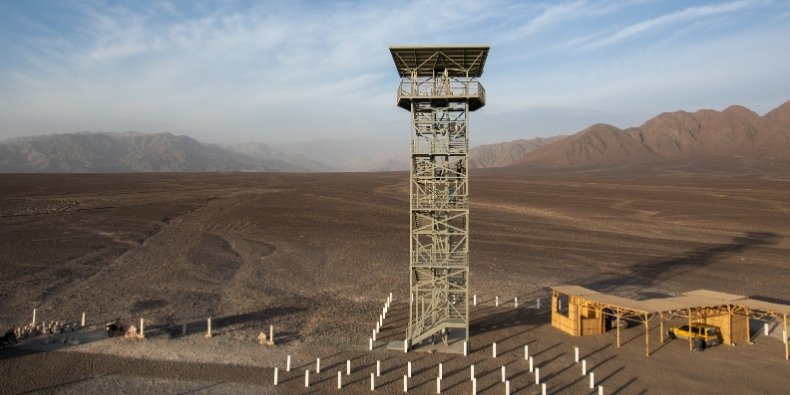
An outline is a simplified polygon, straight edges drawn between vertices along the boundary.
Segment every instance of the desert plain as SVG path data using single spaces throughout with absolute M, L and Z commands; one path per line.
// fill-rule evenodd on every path
M 549 287 L 569 283 L 626 297 L 654 298 L 702 288 L 790 304 L 790 175 L 786 172 L 691 173 L 679 171 L 569 172 L 533 172 L 491 169 L 474 171 L 470 176 L 471 204 L 470 288 L 479 304 L 471 307 L 471 353 L 467 356 L 438 353 L 388 351 L 385 343 L 403 338 L 408 312 L 408 175 L 404 172 L 292 174 L 264 173 L 0 174 L 0 323 L 3 329 L 30 322 L 34 307 L 40 320 L 78 321 L 85 311 L 88 325 L 74 332 L 30 338 L 0 350 L 0 393 L 396 393 L 401 393 L 408 360 L 414 364 L 410 393 L 435 393 L 438 363 L 443 363 L 442 393 L 471 394 L 469 364 L 475 364 L 478 393 L 503 394 L 500 366 L 505 366 L 513 394 L 540 394 L 522 351 L 527 344 L 549 393 L 593 394 L 572 355 L 576 345 L 606 394 L 781 394 L 790 392 L 790 361 L 786 361 L 781 339 L 762 334 L 762 322 L 752 321 L 752 344 L 724 345 L 693 353 L 682 340 L 659 344 L 657 324 L 651 328 L 651 356 L 645 356 L 642 327 L 625 329 L 622 348 L 615 347 L 614 334 L 574 338 L 550 327 Z M 146 340 L 106 338 L 103 323 L 117 318 L 127 326 L 145 318 Z M 369 338 L 389 292 L 394 300 L 372 352 L 368 350 Z M 259 346 L 255 337 L 274 325 L 276 347 Z M 373 392 L 369 381 L 378 359 L 383 367 Z M 208 317 L 212 317 L 214 337 L 204 337 Z M 279 385 L 272 384 L 274 367 L 279 368 Z M 286 356 L 293 358 L 292 371 L 285 372 Z M 304 387 L 304 370 L 310 370 L 310 387 Z M 337 390 L 337 372 L 342 370 L 343 388 Z M 352 374 L 345 375 L 346 360 L 352 360 Z M 498 357 L 491 356 L 492 341 L 498 344 Z M 316 372 L 315 359 L 321 357 L 321 373 Z

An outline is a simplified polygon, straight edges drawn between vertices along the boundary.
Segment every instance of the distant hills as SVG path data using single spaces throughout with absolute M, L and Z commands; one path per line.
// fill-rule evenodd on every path
M 482 145 L 472 148 L 469 153 L 469 164 L 470 168 L 489 168 L 509 166 L 523 161 L 530 152 L 542 147 L 558 141 L 566 137 L 565 135 L 545 138 L 521 139 L 512 141 L 492 144 Z
M 94 132 L 45 135 L 12 139 L 0 142 L 0 172 L 194 172 L 217 171 L 315 172 L 332 171 L 375 171 L 408 170 L 408 140 L 403 140 L 400 144 L 350 140 L 320 140 L 301 143 L 286 144 L 276 148 L 261 142 L 241 143 L 227 146 L 203 143 L 190 137 L 167 133 L 147 134 L 135 132 L 112 133 Z
M 602 169 L 635 166 L 652 166 L 724 169 L 742 166 L 754 168 L 790 168 L 790 101 L 761 116 L 742 106 L 732 106 L 722 111 L 700 110 L 693 113 L 682 111 L 660 114 L 641 125 L 623 130 L 608 124 L 595 124 L 573 135 L 530 139 L 478 146 L 470 150 L 470 168 L 549 169 Z M 202 143 L 192 138 L 168 133 L 144 134 L 135 132 L 113 133 L 90 133 L 85 132 L 18 138 L 0 142 L 0 172 L 169 172 L 248 171 L 292 172 L 408 170 L 408 143 L 347 140 L 331 140 L 289 144 L 275 148 L 263 143 L 246 143 L 229 146 Z
M 396 138 L 386 135 L 379 138 L 361 138 L 357 139 L 341 138 L 328 138 L 299 142 L 278 144 L 276 148 L 293 156 L 301 156 L 308 157 L 325 165 L 328 170 L 335 171 L 404 171 L 409 169 L 409 139 L 408 130 L 403 130 Z
M 761 116 L 742 106 L 732 106 L 722 111 L 700 110 L 693 113 L 682 111 L 663 113 L 649 120 L 640 126 L 622 130 L 609 124 L 595 124 L 573 135 L 550 142 L 525 153 L 521 158 L 508 165 L 506 153 L 521 146 L 524 140 L 495 145 L 500 155 L 486 163 L 495 163 L 497 159 L 503 164 L 512 168 L 537 169 L 598 169 L 642 165 L 660 165 L 664 167 L 680 166 L 715 169 L 737 168 L 741 166 L 763 168 L 790 168 L 790 101 Z M 481 146 L 477 149 L 489 149 Z
M 324 165 L 284 154 L 261 143 L 240 144 L 228 147 L 203 143 L 186 136 L 177 136 L 169 133 L 145 134 L 134 132 L 118 133 L 84 133 L 60 134 L 12 139 L 0 143 L 0 171 L 7 172 L 192 172 L 215 171 L 270 171 L 275 172 L 324 170 Z

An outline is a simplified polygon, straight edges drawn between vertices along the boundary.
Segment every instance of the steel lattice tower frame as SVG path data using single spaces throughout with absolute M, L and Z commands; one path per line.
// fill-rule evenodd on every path
M 411 112 L 410 215 L 410 306 L 409 321 L 406 332 L 406 347 L 410 348 L 438 333 L 447 344 L 450 331 L 463 330 L 463 341 L 469 338 L 469 193 L 468 178 L 469 113 L 485 106 L 485 90 L 476 79 L 481 76 L 489 47 L 480 45 L 443 45 L 439 46 L 392 46 L 390 50 L 401 80 L 397 95 L 398 106 Z

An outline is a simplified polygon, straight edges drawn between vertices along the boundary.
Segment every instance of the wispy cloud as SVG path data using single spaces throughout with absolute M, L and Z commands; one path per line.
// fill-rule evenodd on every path
M 568 2 L 555 2 L 521 7 L 531 16 L 524 21 L 519 22 L 502 37 L 500 41 L 507 41 L 526 38 L 556 28 L 561 28 L 564 24 L 581 19 L 595 17 L 599 17 L 613 13 L 625 7 L 631 6 L 638 1 L 604 1 L 577 0 Z M 518 13 L 508 16 L 517 18 L 524 13 Z
M 580 39 L 570 42 L 576 45 L 580 45 L 582 49 L 589 50 L 595 49 L 611 45 L 628 39 L 646 32 L 682 22 L 686 22 L 721 14 L 731 13 L 748 8 L 755 5 L 758 2 L 754 0 L 742 0 L 720 4 L 691 7 L 678 11 L 662 15 L 627 26 L 603 37 L 600 34 L 592 37 L 588 40 Z

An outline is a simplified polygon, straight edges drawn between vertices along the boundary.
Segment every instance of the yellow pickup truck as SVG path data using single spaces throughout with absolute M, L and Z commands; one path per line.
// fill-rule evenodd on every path
M 689 329 L 689 325 L 684 325 L 677 327 L 672 327 L 668 332 L 668 337 L 671 339 L 677 338 L 688 339 L 690 336 L 694 342 L 696 349 L 703 350 L 707 347 L 721 344 L 722 338 L 721 333 L 718 327 L 714 326 L 697 323 L 693 323 Z

